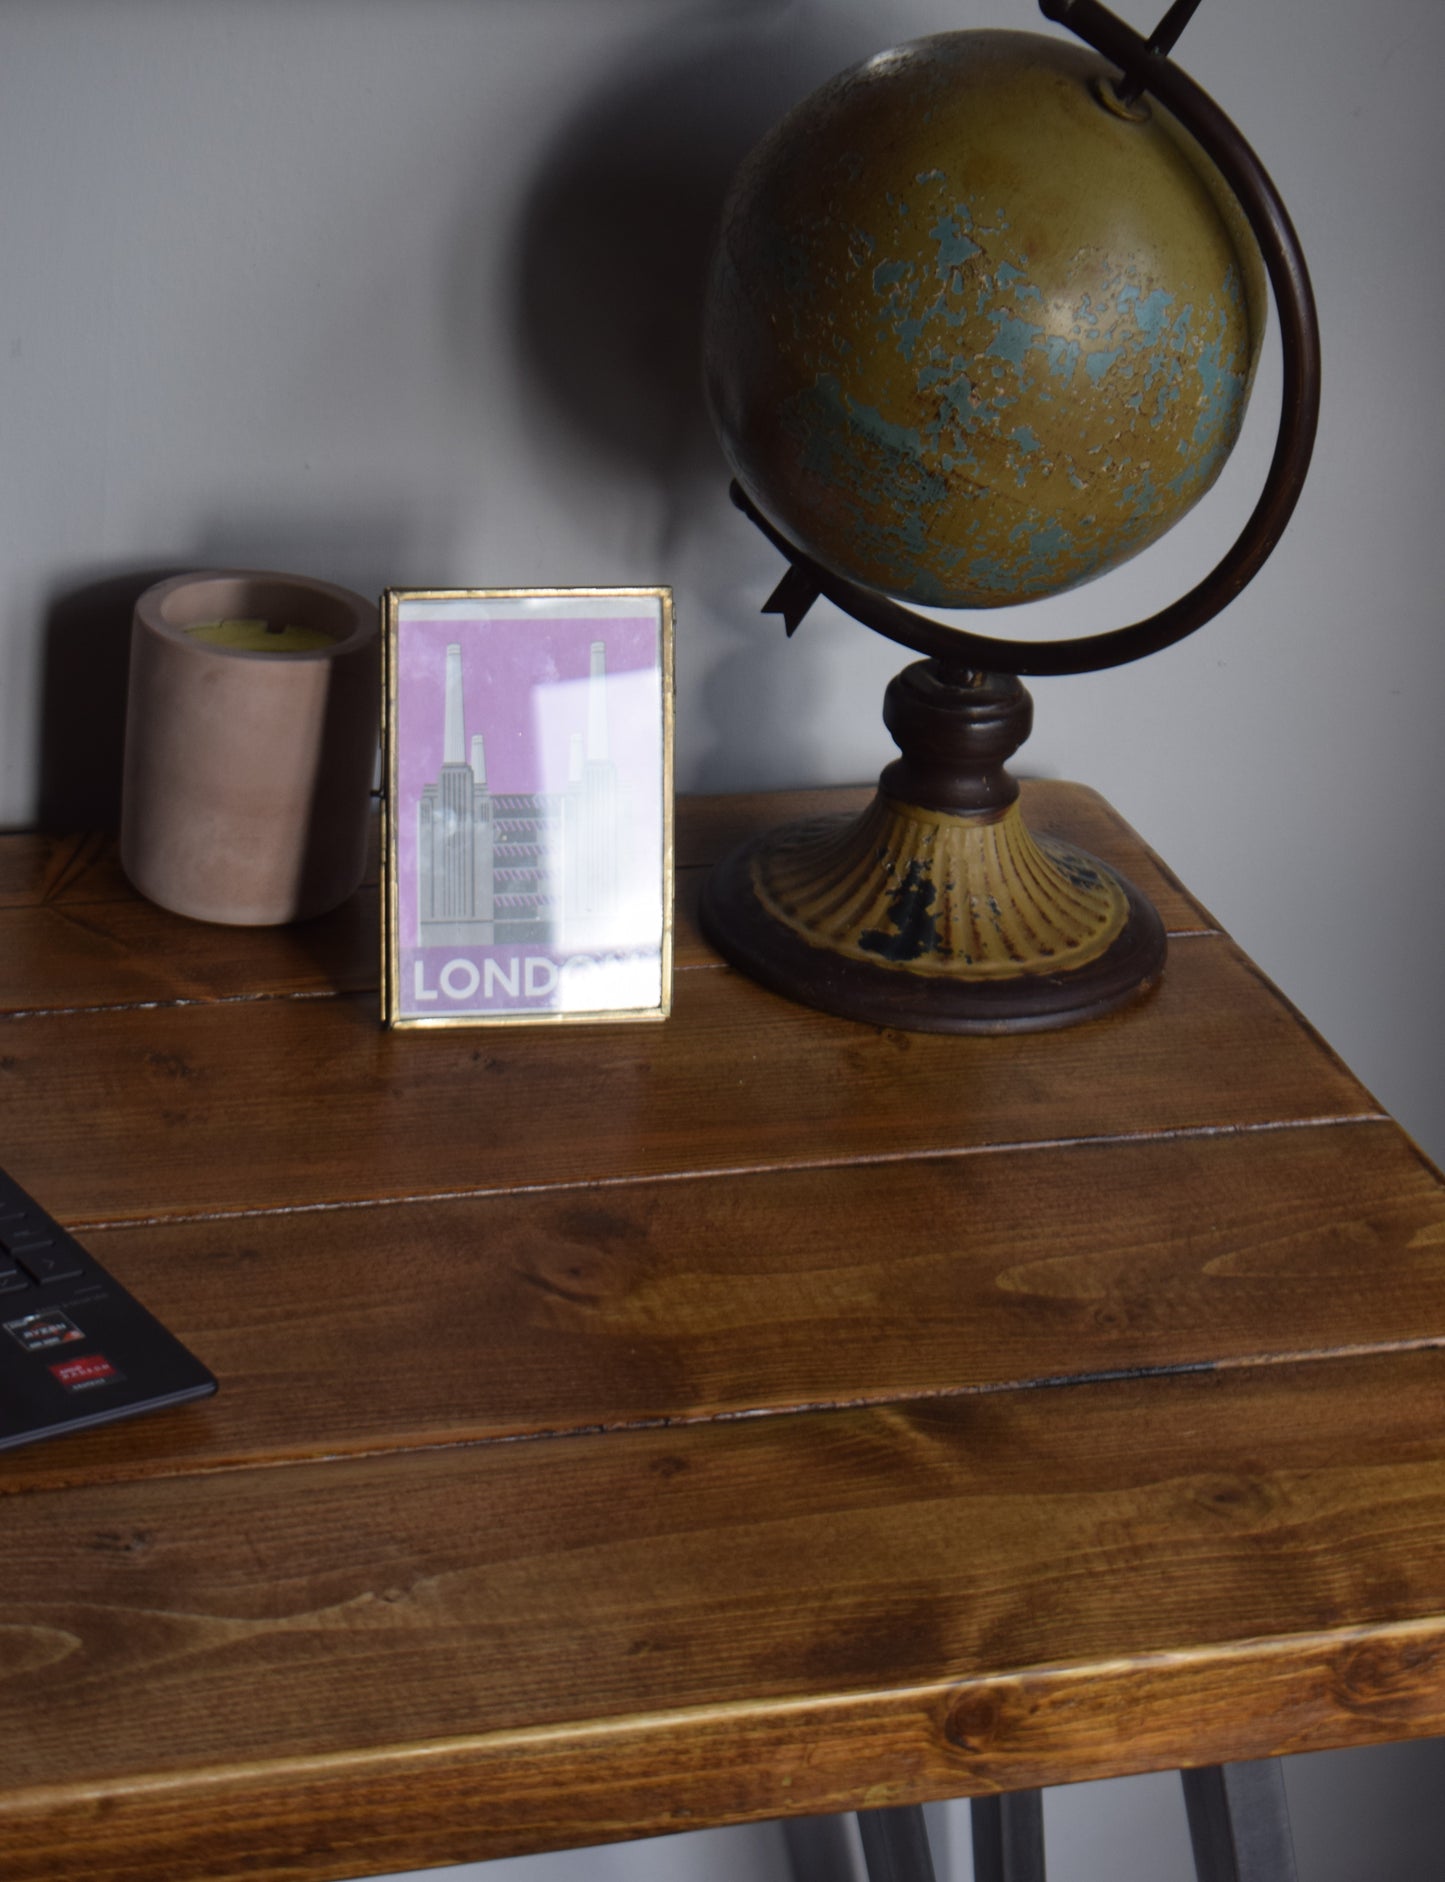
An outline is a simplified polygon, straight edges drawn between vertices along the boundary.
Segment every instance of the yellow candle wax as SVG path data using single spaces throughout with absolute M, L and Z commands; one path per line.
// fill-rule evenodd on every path
M 273 623 L 260 618 L 229 618 L 193 624 L 184 630 L 189 636 L 206 644 L 232 650 L 276 654 L 312 652 L 326 649 L 334 644 L 334 636 L 320 629 L 292 624 Z

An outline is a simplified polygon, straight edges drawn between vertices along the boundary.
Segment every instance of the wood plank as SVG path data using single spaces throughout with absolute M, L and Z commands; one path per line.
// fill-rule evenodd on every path
M 0 1014 L 98 1008 L 116 1005 L 278 997 L 371 989 L 378 985 L 379 943 L 375 817 L 366 882 L 345 905 L 311 922 L 273 927 L 232 927 L 192 921 L 151 904 L 132 890 L 120 868 L 115 838 L 106 836 L 63 838 L 35 832 L 0 835 Z
M 24 832 L 0 837 L 0 1013 L 93 1009 L 114 1005 L 279 997 L 373 990 L 378 986 L 379 924 L 375 839 L 366 884 L 348 904 L 317 921 L 272 928 L 229 928 L 190 921 L 150 904 L 131 890 L 119 868 L 113 838 L 55 838 Z M 1197 932 L 1211 920 L 1103 800 L 1078 786 L 1029 784 L 1025 798 L 1038 824 L 1112 860 L 1152 896 L 1171 932 Z M 697 906 L 708 870 L 730 847 L 779 818 L 779 800 L 773 793 L 742 797 L 682 799 L 679 804 L 675 963 L 680 970 L 716 965 L 717 957 L 698 933 Z M 863 806 L 871 792 L 851 787 L 801 793 L 787 814 L 814 814 Z
M 1228 940 L 1211 935 L 1177 942 L 1165 981 L 1146 1003 L 1065 1033 L 967 1039 L 900 1033 L 825 1017 L 782 1001 L 729 972 L 681 976 L 673 1018 L 665 1025 L 386 1033 L 369 999 L 218 1004 L 10 1019 L 0 1035 L 0 1103 L 9 1169 L 67 1225 L 552 1185 L 608 1183 L 662 1175 L 918 1156 L 937 1150 L 1376 1114 L 1373 1100 Z
M 1419 1353 L 517 1444 L 30 1494 L 7 1508 L 7 1666 L 0 1711 L 11 1788 L 0 1805 L 0 1873 L 55 1875 L 176 1874 L 175 1847 L 211 1809 L 210 1853 L 222 1874 L 347 1874 L 399 1858 L 352 1815 L 360 1776 L 410 1775 L 414 1801 L 395 1810 L 407 1861 L 433 1862 L 795 1809 L 842 1808 L 1437 1730 L 1445 1724 L 1445 1356 Z M 421 1819 L 453 1811 L 465 1780 L 476 1799 L 464 1819 L 426 1831 Z
M 128 894 L 89 902 L 61 900 L 27 908 L 0 908 L 0 957 L 5 964 L 0 991 L 0 1016 L 45 1011 L 81 1011 L 136 1004 L 174 1004 L 375 991 L 379 983 L 379 892 L 374 884 L 363 888 L 343 907 L 308 923 L 264 928 L 230 928 L 191 922 Z M 719 958 L 699 930 L 698 907 L 709 870 L 700 865 L 676 871 L 674 960 L 677 971 L 716 968 Z M 1196 932 L 1200 924 L 1189 911 L 1176 907 L 1169 911 L 1176 932 Z
M 1276 1643 L 1258 1642 L 1132 1667 L 1051 1669 L 1009 1681 L 938 1683 L 855 1700 L 771 1704 L 596 1724 L 575 1733 L 484 1734 L 348 1756 L 229 1766 L 189 1783 L 41 1788 L 16 1800 L 0 1819 L 7 1882 L 54 1882 L 58 1859 L 77 1882 L 148 1882 L 233 1877 L 250 1882 L 314 1882 L 651 1836 L 734 1822 L 983 1793 L 1045 1773 L 1102 1778 L 1213 1761 L 1445 1733 L 1445 1646 L 1433 1624 L 1339 1631 L 1286 1643 L 1283 1678 L 1275 1674 Z M 996 1722 L 986 1756 L 946 1736 L 953 1713 L 977 1730 L 986 1717 Z M 1149 1757 L 1137 1764 L 1117 1719 L 1136 1720 Z
M 116 831 L 62 832 L 43 830 L 22 830 L 0 833 L 0 909 L 35 907 L 54 902 L 85 905 L 138 899 L 121 866 L 119 837 Z M 364 882 L 375 887 L 379 871 L 380 813 L 378 799 L 372 801 Z
M 1120 863 L 1186 928 L 1155 998 L 1077 1033 L 958 1041 L 857 1027 L 790 1008 L 711 962 L 681 915 L 677 1015 L 667 1026 L 386 1035 L 363 974 L 363 906 L 340 912 L 330 955 L 305 930 L 228 933 L 176 922 L 129 895 L 102 846 L 1 844 L 0 935 L 25 935 L 0 1004 L 0 1101 L 10 1165 L 222 1372 L 216 1401 L 5 1457 L 6 1614 L 0 1628 L 0 1872 L 7 1880 L 343 1876 L 740 1820 L 1445 1731 L 1445 1204 L 1436 1178 L 1332 1054 L 1092 792 L 1031 785 L 1031 814 Z M 770 798 L 701 807 L 679 835 L 685 885 L 732 842 L 800 806 Z
M 1445 1338 L 1445 1189 L 1393 1124 L 1365 1124 L 1119 1144 L 629 1186 L 598 1195 L 561 1192 L 99 1231 L 88 1237 L 98 1256 L 219 1373 L 216 1400 L 9 1454 L 0 1495 L 49 1486 L 279 1460 L 1012 1387 L 1114 1372 L 1241 1363 Z
M 0 910 L 0 957 L 5 961 L 0 1013 L 13 1016 L 36 1012 L 81 1012 L 112 1007 L 280 998 L 373 990 L 378 986 L 379 930 L 378 893 L 374 885 L 363 888 L 340 909 L 303 924 L 256 928 L 201 924 L 170 913 L 131 894 L 93 901 L 56 900 L 37 907 Z
M 116 899 L 132 894 L 120 869 L 114 836 L 104 832 L 11 831 L 0 834 L 0 909 L 33 908 L 78 889 L 82 895 Z

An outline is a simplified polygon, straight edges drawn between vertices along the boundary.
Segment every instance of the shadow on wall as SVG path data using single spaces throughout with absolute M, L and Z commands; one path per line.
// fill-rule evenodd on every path
M 518 359 L 538 395 L 561 416 L 578 441 L 620 474 L 631 473 L 653 484 L 680 523 L 689 481 L 727 477 L 706 411 L 701 384 L 700 337 L 708 258 L 726 190 L 741 159 L 778 117 L 825 78 L 874 47 L 875 35 L 796 6 L 735 12 L 653 33 L 600 82 L 594 95 L 564 126 L 524 202 L 515 235 L 513 318 Z
M 375 600 L 387 586 L 424 586 L 446 578 L 436 572 L 450 569 L 464 498 L 439 503 L 433 494 L 421 502 L 400 478 L 393 503 L 364 509 L 349 501 L 334 508 L 229 510 L 198 531 L 195 567 L 266 569 L 333 582 Z
M 124 570 L 57 592 L 47 609 L 40 737 L 38 823 L 49 831 L 112 830 L 119 828 L 131 627 L 136 600 L 153 584 L 180 573 L 208 569 L 265 569 L 312 576 L 353 588 L 369 598 L 379 596 L 381 585 L 407 580 L 403 571 L 418 562 L 414 530 L 391 514 L 307 520 L 288 516 L 225 519 L 202 531 L 190 557 L 143 569 Z
M 812 762 L 802 747 L 813 693 L 809 675 L 755 612 L 780 568 L 726 503 L 728 469 L 712 429 L 702 388 L 701 337 L 709 258 L 727 189 L 743 157 L 786 111 L 834 73 L 876 50 L 888 27 L 849 5 L 732 8 L 651 34 L 607 72 L 560 130 L 520 208 L 511 267 L 513 335 L 529 398 L 592 473 L 631 486 L 646 524 L 633 558 L 654 578 L 678 586 L 683 631 L 691 621 L 693 672 L 705 661 L 707 678 L 692 689 L 705 719 L 685 730 L 683 788 L 732 788 L 756 766 L 787 752 L 788 781 Z M 749 557 L 764 567 L 762 594 L 743 572 Z
M 38 820 L 42 828 L 57 832 L 117 829 L 119 821 L 131 623 L 135 602 L 149 586 L 183 570 L 183 563 L 121 572 L 57 593 L 47 611 L 41 718 Z

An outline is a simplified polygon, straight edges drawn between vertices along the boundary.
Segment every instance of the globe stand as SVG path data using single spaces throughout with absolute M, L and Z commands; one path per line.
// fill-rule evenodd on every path
M 1162 973 L 1166 936 L 1156 911 L 1132 885 L 1097 859 L 1052 835 L 1031 832 L 1021 817 L 1018 783 L 1003 766 L 1031 730 L 1032 701 L 1018 678 L 947 666 L 937 659 L 917 662 L 892 679 L 885 696 L 883 719 L 903 755 L 883 770 L 875 798 L 860 818 L 825 817 L 776 828 L 741 849 L 712 873 L 701 912 L 708 937 L 735 966 L 786 997 L 853 1019 L 912 1030 L 987 1033 L 1061 1027 L 1104 1014 L 1147 991 Z
M 1196 0 L 1176 0 L 1148 42 L 1093 0 L 1039 0 L 1044 15 L 1066 26 L 1119 69 L 1100 104 L 1125 113 L 1147 91 L 1175 116 L 1217 166 L 1256 238 L 1278 309 L 1283 380 L 1276 442 L 1265 484 L 1239 535 L 1204 579 L 1145 621 L 1070 640 L 1027 641 L 980 635 L 913 611 L 817 562 L 787 538 L 736 482 L 732 498 L 790 564 L 765 611 L 781 613 L 790 636 L 820 596 L 874 631 L 926 657 L 892 680 L 883 717 L 903 755 L 883 771 L 875 799 L 860 819 L 821 819 L 768 832 L 723 862 L 706 885 L 702 911 L 705 930 L 727 959 L 762 983 L 800 1002 L 873 1023 L 938 1032 L 995 1032 L 1064 1026 L 1111 1011 L 1150 988 L 1162 972 L 1166 944 L 1158 915 L 1135 888 L 1097 859 L 1023 823 L 1016 784 L 1003 765 L 1029 733 L 1033 706 L 1017 675 L 1096 672 L 1158 652 L 1189 636 L 1237 597 L 1269 557 L 1295 508 L 1314 448 L 1320 400 L 1319 331 L 1307 267 L 1289 215 L 1255 154 L 1222 110 L 1166 56 Z

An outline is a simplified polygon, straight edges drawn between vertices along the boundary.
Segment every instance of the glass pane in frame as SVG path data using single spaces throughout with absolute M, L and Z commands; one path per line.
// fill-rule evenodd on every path
M 672 938 L 672 606 L 670 590 L 391 590 L 386 595 L 386 805 L 383 1006 L 387 1024 L 432 1026 L 665 1018 L 670 1005 Z

